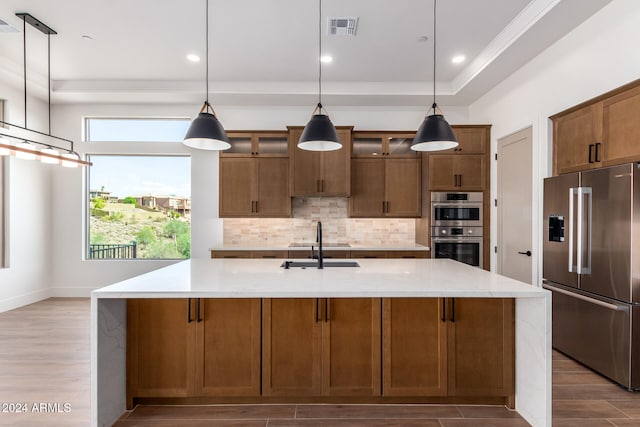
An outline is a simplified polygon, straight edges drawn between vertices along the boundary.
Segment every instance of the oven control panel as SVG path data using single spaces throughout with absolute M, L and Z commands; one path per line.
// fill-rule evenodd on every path
M 483 227 L 471 227 L 473 226 L 455 227 L 435 226 L 431 228 L 431 237 L 481 237 L 483 234 Z

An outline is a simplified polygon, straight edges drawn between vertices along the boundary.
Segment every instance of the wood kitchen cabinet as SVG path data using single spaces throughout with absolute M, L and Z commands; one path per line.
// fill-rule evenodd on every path
M 428 154 L 428 159 L 429 189 L 438 191 L 442 190 L 469 191 L 481 191 L 485 190 L 487 174 L 486 169 L 486 156 L 483 154 Z
M 348 197 L 350 193 L 350 187 L 351 127 L 335 127 L 342 145 L 342 149 L 322 152 L 302 150 L 297 147 L 297 143 L 304 128 L 300 126 L 290 126 L 289 131 L 289 151 L 292 164 L 291 174 L 292 190 L 292 196 L 316 196 Z
M 514 303 L 512 299 L 462 298 L 384 298 L 383 303 L 383 395 L 394 396 L 466 396 L 503 397 L 507 400 L 514 395 Z
M 363 298 L 333 299 L 316 298 L 312 299 L 263 299 L 263 396 L 380 396 L 380 299 Z
M 640 161 L 640 147 L 637 142 L 640 137 L 640 124 L 637 119 L 640 115 L 640 80 L 638 80 L 579 105 L 552 116 L 553 124 L 554 156 L 554 175 L 632 162 Z
M 127 407 L 132 407 L 134 398 L 155 397 L 242 396 L 260 396 L 260 299 L 133 299 L 127 301 Z
M 416 158 L 352 158 L 352 194 L 349 200 L 349 217 L 419 217 L 421 204 L 421 167 L 420 160 Z
M 385 158 L 389 157 L 414 159 L 419 157 L 419 153 L 411 149 L 411 145 L 416 133 L 406 132 L 363 131 L 358 131 L 352 133 L 352 158 Z
M 221 217 L 291 217 L 291 206 L 289 182 L 288 136 L 286 132 L 256 132 L 248 133 L 230 132 L 229 137 L 231 144 L 231 148 L 220 155 L 220 192 L 219 196 Z

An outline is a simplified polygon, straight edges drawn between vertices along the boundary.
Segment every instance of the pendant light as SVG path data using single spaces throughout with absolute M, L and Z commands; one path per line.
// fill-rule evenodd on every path
M 338 137 L 337 132 L 328 115 L 323 113 L 323 106 L 321 100 L 322 88 L 321 84 L 322 78 L 322 63 L 321 59 L 322 51 L 322 27 L 321 23 L 322 17 L 322 0 L 319 0 L 318 29 L 318 62 L 319 66 L 318 81 L 318 104 L 312 113 L 312 117 L 304 128 L 297 146 L 301 149 L 311 151 L 331 151 L 341 149 L 342 145 Z
M 231 147 L 229 140 L 223 127 L 217 118 L 214 110 L 209 101 L 209 45 L 208 41 L 209 35 L 209 0 L 205 0 L 206 6 L 206 10 L 205 14 L 206 20 L 206 28 L 205 32 L 206 46 L 206 99 L 198 115 L 192 122 L 183 140 L 183 144 L 189 147 L 204 150 L 225 150 Z
M 434 40 L 433 53 L 433 103 L 429 111 L 433 110 L 433 114 L 426 116 L 423 122 L 419 128 L 410 148 L 416 151 L 436 151 L 449 149 L 458 146 L 458 142 L 454 133 L 448 122 L 445 119 L 437 105 L 436 100 L 436 4 L 437 0 L 433 0 L 433 26 L 434 32 L 433 36 Z

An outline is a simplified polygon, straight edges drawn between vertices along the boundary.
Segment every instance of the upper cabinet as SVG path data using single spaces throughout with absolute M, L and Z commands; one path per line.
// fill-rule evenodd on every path
M 428 180 L 429 190 L 442 191 L 481 191 L 488 190 L 488 174 L 487 170 L 489 150 L 490 126 L 486 125 L 461 125 L 452 127 L 460 144 L 456 147 L 448 150 L 424 154 L 428 161 Z
M 354 132 L 351 165 L 351 196 L 349 200 L 349 217 L 419 217 L 421 205 L 421 161 L 418 153 L 409 148 L 414 135 L 409 133 L 390 133 L 370 131 L 366 132 Z
M 640 160 L 640 147 L 637 143 L 640 136 L 640 80 L 550 117 L 553 121 L 554 159 L 554 174 L 561 174 L 636 161 Z
M 289 127 L 289 152 L 293 166 L 291 172 L 292 196 L 309 196 L 348 197 L 351 191 L 350 186 L 351 127 L 336 127 L 342 146 L 339 150 L 319 152 L 302 150 L 297 147 L 297 143 L 304 128 L 300 127 Z
M 221 217 L 291 217 L 291 205 L 289 179 L 288 132 L 242 133 L 229 132 L 229 137 L 232 147 L 220 155 L 220 192 L 219 196 Z

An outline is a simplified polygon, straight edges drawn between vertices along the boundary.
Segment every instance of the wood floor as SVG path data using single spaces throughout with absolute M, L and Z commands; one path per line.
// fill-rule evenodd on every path
M 65 427 L 88 426 L 90 422 L 89 299 L 50 299 L 42 302 L 0 314 L 0 426 L 39 427 Z M 503 407 L 443 405 L 212 405 L 208 406 L 139 406 L 133 411 L 125 414 L 115 425 L 119 427 L 165 426 L 338 426 L 508 427 L 528 426 L 518 414 Z M 553 352 L 553 427 L 561 427 L 640 426 L 640 392 L 630 393 L 563 355 Z M 27 412 L 5 412 L 19 408 Z

